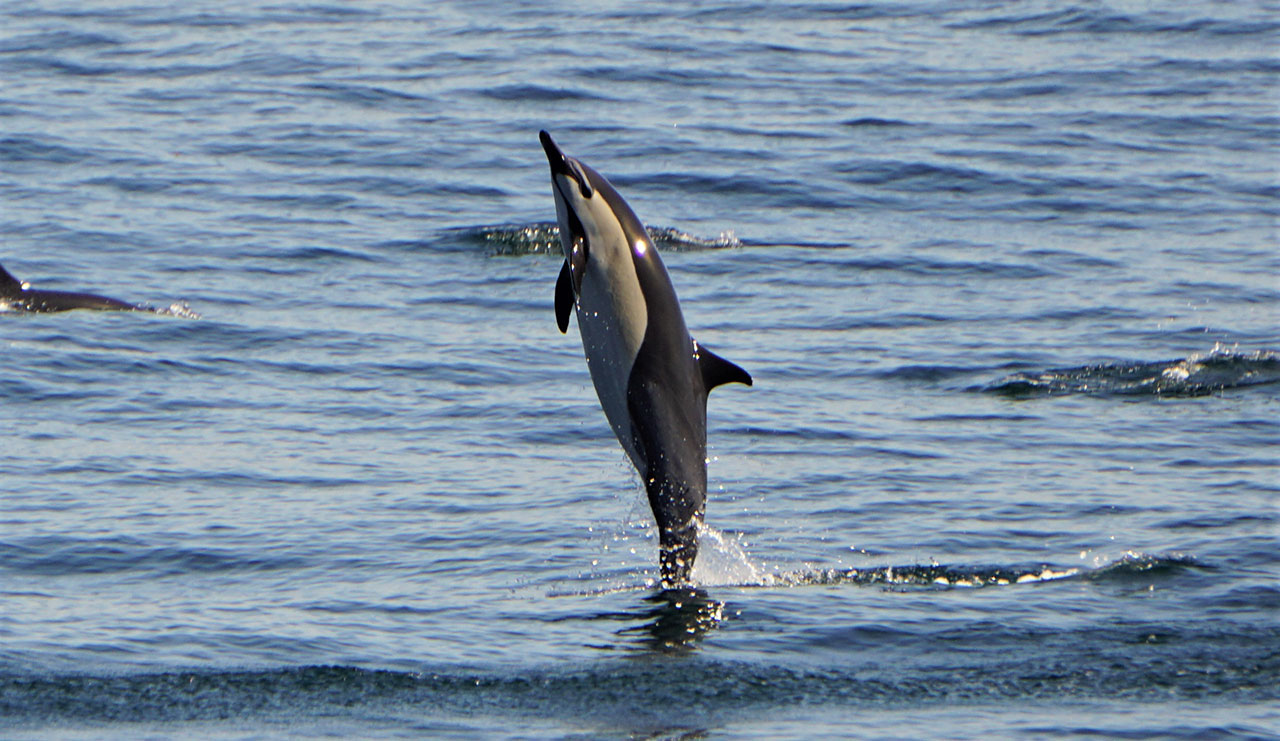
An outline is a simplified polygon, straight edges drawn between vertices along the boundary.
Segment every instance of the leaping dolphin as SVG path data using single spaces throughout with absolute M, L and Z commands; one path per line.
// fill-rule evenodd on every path
M 82 308 L 86 309 L 131 311 L 141 309 L 137 305 L 100 295 L 84 293 L 34 289 L 19 281 L 0 265 L 0 305 L 12 310 L 32 312 L 56 312 Z
M 699 530 L 705 510 L 706 482 L 706 407 L 708 391 L 730 381 L 752 385 L 748 372 L 702 347 L 689 336 L 672 283 L 649 235 L 629 206 L 605 178 L 591 168 L 564 154 L 545 130 L 539 136 L 549 162 L 564 261 L 555 289 L 555 312 L 560 331 L 566 332 L 571 311 L 575 311 L 590 374 L 608 421 L 643 480 L 659 530 L 661 579 L 664 588 L 686 583 L 697 555 Z

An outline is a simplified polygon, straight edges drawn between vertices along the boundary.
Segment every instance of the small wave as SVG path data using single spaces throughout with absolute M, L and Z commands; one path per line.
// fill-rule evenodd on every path
M 86 150 L 74 148 L 50 141 L 43 141 L 39 138 L 27 136 L 8 136 L 0 139 L 0 161 L 13 163 L 28 162 L 55 164 L 72 164 L 81 162 L 92 157 L 92 153 Z
M 481 95 L 501 101 L 522 101 L 556 103 L 555 102 L 584 100 L 589 101 L 610 101 L 608 97 L 581 89 L 548 86 L 532 84 L 511 84 L 480 90 Z
M 1274 30 L 1277 24 L 1265 18 L 1234 20 L 1187 16 L 1164 11 L 1131 15 L 1099 9 L 1070 6 L 1060 10 L 989 18 L 976 21 L 954 24 L 955 28 L 1006 29 L 1017 35 L 1030 36 L 1048 36 L 1064 34 L 1103 35 L 1117 34 L 1136 35 L 1207 35 L 1213 37 L 1263 33 Z
M 856 128 L 865 127 L 907 127 L 912 125 L 908 122 L 903 120 L 874 117 L 862 117 L 843 121 L 842 125 Z
M 371 717 L 384 719 L 378 730 L 404 728 L 403 735 L 422 736 L 424 729 L 458 729 L 445 723 L 465 723 L 467 737 L 502 737 L 533 719 L 564 723 L 570 738 L 595 737 L 589 730 L 599 725 L 603 737 L 660 738 L 702 738 L 709 734 L 681 727 L 674 733 L 652 731 L 675 724 L 729 724 L 761 714 L 809 713 L 822 717 L 838 708 L 901 709 L 955 708 L 958 702 L 984 702 L 996 707 L 1017 707 L 1020 701 L 1097 703 L 1102 698 L 1148 699 L 1163 702 L 1221 697 L 1223 702 L 1275 702 L 1275 659 L 1259 648 L 1274 640 L 1274 631 L 1238 626 L 1227 634 L 1179 623 L 1176 640 L 1157 650 L 1120 654 L 1137 626 L 1092 626 L 1077 632 L 1035 627 L 1024 636 L 998 627 L 932 636 L 927 653 L 949 652 L 934 662 L 906 660 L 889 667 L 872 658 L 823 667 L 791 666 L 774 660 L 736 661 L 714 658 L 691 662 L 637 661 L 627 656 L 546 669 L 514 662 L 500 670 L 441 666 L 412 671 L 339 665 L 117 673 L 0 674 L 0 707 L 5 721 L 41 738 L 87 722 L 100 736 L 161 735 L 174 728 L 122 725 L 206 722 L 217 724 L 194 729 L 206 735 L 278 735 L 283 723 L 324 736 L 350 723 L 354 735 L 369 735 Z M 910 644 L 894 655 L 908 656 L 919 649 Z M 984 643 L 988 652 L 975 653 L 970 642 Z M 617 733 L 620 723 L 637 729 L 634 733 Z M 1148 633 L 1147 641 L 1160 644 L 1162 634 Z
M 1273 351 L 1242 353 L 1217 345 L 1207 354 L 1195 354 L 1185 359 L 1153 362 L 1119 362 L 1032 372 L 1019 372 L 976 390 L 1019 398 L 1074 394 L 1180 396 L 1202 396 L 1226 390 L 1280 382 L 1280 355 Z
M 90 32 L 60 31 L 49 31 L 14 37 L 0 42 L 0 54 L 64 51 L 74 49 L 121 46 L 124 42 L 118 38 Z
M 1095 581 L 1128 580 L 1134 578 L 1148 579 L 1152 577 L 1170 575 L 1192 568 L 1203 569 L 1210 567 L 1191 556 L 1183 554 L 1172 554 L 1160 556 L 1130 551 L 1117 560 L 1100 566 L 1087 572 L 1087 577 Z
M 132 572 L 151 572 L 167 575 L 236 571 L 270 571 L 302 568 L 308 564 L 301 555 L 274 555 L 269 557 L 216 549 L 198 549 L 150 544 L 137 538 L 120 536 L 88 540 L 76 540 L 53 536 L 38 536 L 9 542 L 0 542 L 0 570 L 21 575 L 39 575 L 54 578 L 71 575 L 90 575 Z
M 300 88 L 316 95 L 344 103 L 372 107 L 378 106 L 389 107 L 417 102 L 423 100 L 420 96 L 387 87 L 350 83 L 324 82 L 315 82 L 301 85 Z
M 452 231 L 453 235 L 465 241 L 485 245 L 494 256 L 516 256 L 532 254 L 561 254 L 559 227 L 547 221 L 524 225 L 498 225 L 460 228 Z M 742 247 L 743 243 L 731 233 L 726 232 L 713 239 L 698 237 L 677 229 L 668 227 L 647 227 L 647 231 L 659 250 L 677 252 Z

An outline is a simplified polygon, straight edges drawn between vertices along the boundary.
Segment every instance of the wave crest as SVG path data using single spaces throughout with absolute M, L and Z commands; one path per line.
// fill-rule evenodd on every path
M 978 389 L 985 392 L 1020 398 L 1073 394 L 1178 396 L 1202 396 L 1230 389 L 1270 384 L 1280 382 L 1280 354 L 1266 350 L 1246 354 L 1216 344 L 1209 353 L 1192 355 L 1185 359 L 1151 362 L 1118 362 L 1048 370 L 1017 373 Z

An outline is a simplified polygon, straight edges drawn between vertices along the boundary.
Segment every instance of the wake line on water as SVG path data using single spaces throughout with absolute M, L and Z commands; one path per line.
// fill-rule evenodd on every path
M 693 571 L 699 587 L 789 587 L 847 585 L 898 588 L 967 588 L 1016 585 L 1080 578 L 1092 580 L 1123 579 L 1128 577 L 1161 575 L 1188 568 L 1208 568 L 1193 557 L 1182 554 L 1158 555 L 1129 551 L 1118 559 L 1092 567 L 1065 566 L 1043 563 L 1019 565 L 946 565 L 936 564 L 890 565 L 859 568 L 812 568 L 775 572 L 754 564 L 739 543 L 710 528 L 706 528 L 698 567 Z
M 939 563 L 828 568 L 811 566 L 803 569 L 772 569 L 754 562 L 740 542 L 704 524 L 700 554 L 692 573 L 692 589 L 735 588 L 788 588 L 843 585 L 907 590 L 998 587 L 1081 579 L 1092 581 L 1121 580 L 1169 575 L 1188 569 L 1212 568 L 1187 554 L 1153 554 L 1131 551 L 1114 560 L 1093 566 L 1067 566 L 1044 563 L 1009 565 L 944 565 Z M 649 576 L 641 582 L 578 590 L 553 591 L 549 597 L 588 596 L 646 591 L 658 588 L 657 580 Z
M 860 586 L 882 586 L 893 588 L 969 588 L 1016 585 L 1057 581 L 1079 578 L 1096 581 L 1168 574 L 1187 568 L 1208 568 L 1192 557 L 1183 555 L 1157 555 L 1129 552 L 1117 560 L 1098 567 L 1065 567 L 1046 564 L 1023 566 L 953 566 L 936 564 L 843 569 L 822 569 L 784 573 L 776 576 L 781 586 L 822 586 L 848 584 Z

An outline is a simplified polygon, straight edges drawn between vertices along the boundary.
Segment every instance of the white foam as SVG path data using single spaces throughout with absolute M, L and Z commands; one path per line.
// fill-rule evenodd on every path
M 701 586 L 769 586 L 778 583 L 777 577 L 764 567 L 753 562 L 745 549 L 740 536 L 730 537 L 704 524 L 700 532 L 700 543 L 698 556 L 691 574 L 692 581 Z
M 174 302 L 170 306 L 160 309 L 153 309 L 154 313 L 189 319 L 200 319 L 201 315 L 190 308 L 186 301 Z

